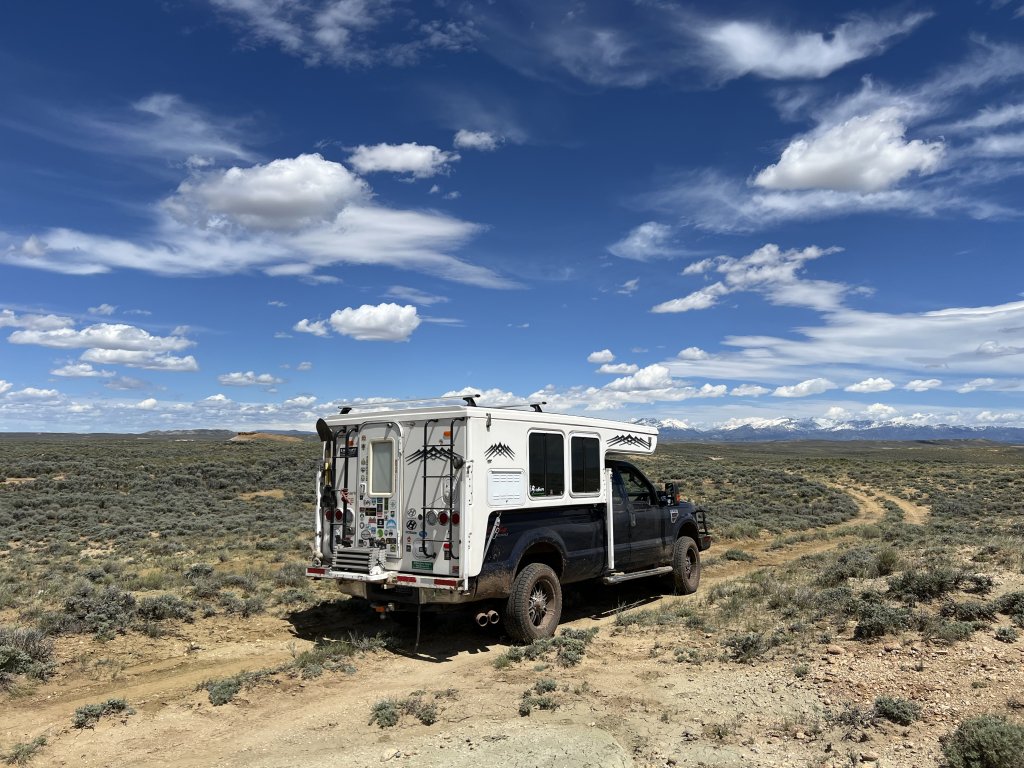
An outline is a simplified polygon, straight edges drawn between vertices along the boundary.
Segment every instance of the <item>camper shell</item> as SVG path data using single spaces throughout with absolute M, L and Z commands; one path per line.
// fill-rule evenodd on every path
M 479 623 L 497 622 L 500 615 L 512 634 L 523 641 L 551 634 L 559 621 L 562 584 L 597 578 L 607 583 L 672 572 L 679 591 L 694 591 L 699 581 L 699 555 L 711 542 L 704 513 L 676 497 L 674 486 L 659 490 L 621 455 L 654 453 L 658 429 L 643 425 L 541 411 L 541 403 L 525 408 L 480 406 L 469 396 L 463 404 L 419 407 L 342 407 L 341 413 L 316 423 L 324 451 L 317 475 L 314 556 L 306 574 L 311 578 L 336 580 L 345 593 L 368 599 L 381 611 L 398 612 L 478 601 L 493 607 L 477 616 Z

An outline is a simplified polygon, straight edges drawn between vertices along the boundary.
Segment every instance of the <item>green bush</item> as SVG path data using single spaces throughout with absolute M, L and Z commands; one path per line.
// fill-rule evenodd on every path
M 1006 643 L 1015 643 L 1019 636 L 1018 631 L 1013 627 L 998 627 L 995 632 L 994 636 L 996 640 Z
M 64 601 L 62 613 L 51 613 L 44 616 L 44 629 L 48 627 L 57 632 L 68 633 L 83 633 L 90 632 L 103 639 L 108 639 L 119 633 L 126 632 L 135 616 L 137 607 L 135 598 L 132 594 L 112 585 L 100 589 L 85 580 L 74 584 L 69 595 Z
M 144 598 L 137 604 L 137 614 L 140 619 L 147 621 L 162 621 L 170 619 L 182 620 L 191 623 L 193 619 L 193 605 L 177 596 L 169 594 Z
M 899 725 L 909 725 L 919 719 L 921 711 L 920 706 L 908 700 L 886 696 L 878 696 L 874 703 L 874 712 L 877 717 L 883 718 Z
M 47 740 L 45 736 L 39 736 L 32 741 L 27 743 L 17 743 L 10 752 L 5 754 L 0 757 L 6 764 L 23 766 L 27 764 L 43 746 L 47 745 Z
M 999 716 L 983 715 L 962 722 L 954 732 L 943 740 L 942 750 L 949 768 L 1020 768 L 1024 763 L 1024 728 Z
M 929 600 L 941 597 L 960 588 L 966 579 L 965 574 L 961 571 L 945 565 L 933 565 L 920 569 L 909 569 L 889 579 L 889 593 L 909 601 L 916 599 Z
M 134 714 L 135 710 L 128 705 L 126 700 L 111 698 L 104 702 L 80 707 L 76 709 L 73 722 L 73 726 L 78 729 L 91 728 L 103 717 L 120 713 L 128 715 Z
M 911 627 L 914 617 L 910 610 L 904 607 L 895 607 L 878 600 L 862 600 L 857 605 L 858 622 L 854 629 L 854 638 L 861 640 L 873 639 L 905 630 Z

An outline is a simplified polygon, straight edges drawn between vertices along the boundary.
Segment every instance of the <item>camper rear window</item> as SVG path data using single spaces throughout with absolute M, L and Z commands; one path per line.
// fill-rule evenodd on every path
M 601 477 L 599 443 L 599 438 L 572 436 L 571 441 L 571 488 L 573 494 L 591 494 L 600 492 L 600 481 Z
M 565 487 L 564 446 L 564 437 L 560 434 L 534 432 L 529 435 L 529 473 L 530 495 L 535 497 L 560 496 L 564 494 Z
M 369 480 L 371 496 L 387 496 L 392 494 L 394 489 L 394 444 L 392 440 L 371 441 L 370 451 L 371 455 Z

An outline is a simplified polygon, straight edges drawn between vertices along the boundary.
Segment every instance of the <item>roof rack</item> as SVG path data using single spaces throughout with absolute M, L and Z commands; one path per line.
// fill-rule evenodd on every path
M 469 406 L 473 407 L 477 406 L 476 398 L 482 397 L 479 393 L 470 395 L 431 397 L 400 400 L 381 401 L 346 404 L 340 406 L 339 412 L 344 415 L 359 407 L 372 408 L 379 406 L 401 405 L 419 403 L 443 401 L 453 401 L 462 400 Z
M 548 401 L 538 401 L 538 402 L 507 404 L 509 405 L 493 406 L 497 409 L 512 409 L 528 407 L 532 409 L 535 412 L 542 412 L 542 406 L 546 405 Z

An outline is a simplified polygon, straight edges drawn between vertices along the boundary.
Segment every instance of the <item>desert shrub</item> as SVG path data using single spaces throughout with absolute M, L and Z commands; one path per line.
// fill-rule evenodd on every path
M 555 660 L 560 666 L 574 666 L 580 663 L 586 652 L 586 648 L 599 631 L 597 627 L 586 630 L 568 628 L 564 629 L 561 635 L 553 638 L 537 640 L 526 646 L 513 646 L 495 659 L 494 666 L 499 669 L 505 668 L 516 662 L 541 659 L 554 650 Z
M 40 622 L 43 628 L 60 633 L 93 633 L 101 639 L 108 639 L 119 633 L 126 632 L 136 613 L 136 601 L 133 595 L 112 585 L 100 589 L 88 582 L 82 581 L 73 586 L 71 593 L 63 602 L 63 611 L 46 613 Z
M 290 563 L 283 566 L 274 573 L 273 578 L 274 584 L 279 587 L 290 587 L 295 588 L 305 586 L 308 582 L 305 573 L 305 566 L 300 563 Z
M 1019 615 L 1024 615 L 1024 591 L 1017 591 L 1004 594 L 993 601 L 997 612 L 1010 616 Z
M 1019 636 L 1018 631 L 1013 627 L 998 627 L 995 632 L 994 638 L 1000 642 L 1009 643 L 1015 643 Z
M 265 606 L 262 598 L 255 596 L 240 598 L 233 594 L 229 593 L 224 593 L 219 596 L 220 603 L 227 613 L 239 615 L 243 618 L 248 618 L 262 612 Z
M 743 550 L 732 548 L 725 550 L 722 556 L 725 560 L 734 561 L 753 561 L 755 558 L 749 553 Z
M 913 702 L 900 698 L 885 696 L 880 696 L 875 699 L 874 706 L 874 712 L 876 716 L 890 721 L 899 725 L 909 725 L 919 719 L 921 711 L 920 706 Z
M 73 726 L 78 729 L 91 728 L 103 717 L 120 713 L 127 715 L 134 714 L 135 710 L 129 706 L 125 699 L 119 699 L 111 698 L 104 702 L 80 707 L 76 709 L 73 721 Z
M 38 629 L 6 626 L 0 626 L 0 676 L 12 676 L 22 674 L 34 679 L 45 680 L 52 675 L 56 667 L 52 657 L 54 649 L 53 642 L 45 633 Z
M 861 640 L 872 639 L 899 632 L 910 628 L 915 622 L 916 618 L 908 608 L 893 606 L 885 601 L 880 594 L 872 592 L 865 592 L 855 604 L 854 613 L 858 621 L 854 629 L 854 638 Z
M 229 677 L 217 679 L 209 679 L 199 683 L 195 690 L 207 690 L 211 704 L 218 706 L 229 703 L 244 688 L 251 688 L 258 683 L 283 671 L 286 667 L 277 667 L 273 668 L 266 668 L 250 672 L 246 671 Z
M 170 619 L 174 619 L 192 622 L 194 606 L 176 595 L 166 594 L 155 597 L 147 597 L 139 601 L 137 607 L 137 614 L 140 619 L 147 621 L 162 621 Z
M 952 620 L 938 617 L 923 622 L 922 631 L 922 637 L 927 640 L 937 641 L 949 644 L 953 644 L 967 639 L 976 631 L 985 626 L 985 622 L 976 622 Z
M 976 600 L 968 600 L 961 602 L 946 601 L 941 607 L 940 615 L 962 621 L 991 621 L 995 619 L 996 608 L 994 604 Z
M 889 579 L 889 594 L 912 603 L 915 599 L 928 600 L 938 598 L 958 589 L 964 583 L 965 574 L 961 571 L 945 565 L 931 565 L 922 569 L 909 569 Z
M 1024 754 L 1024 728 L 999 716 L 983 715 L 962 722 L 955 731 L 943 740 L 942 751 L 949 768 L 1020 768 Z
M 751 663 L 779 643 L 780 637 L 776 635 L 771 635 L 758 631 L 750 631 L 750 632 L 733 634 L 721 642 L 729 651 L 734 661 L 745 663 Z
M 36 754 L 41 748 L 47 744 L 47 740 L 45 736 L 39 736 L 30 742 L 24 743 L 17 743 L 10 751 L 0 757 L 7 765 L 26 765 Z
M 388 698 L 378 701 L 371 710 L 369 724 L 377 724 L 381 729 L 396 726 L 403 715 L 415 716 L 423 725 L 432 725 L 438 720 L 439 710 L 437 704 L 423 699 L 423 692 L 416 692 L 403 699 Z
M 552 678 L 540 678 L 534 685 L 523 693 L 518 710 L 520 716 L 529 716 L 534 708 L 546 710 L 555 710 L 559 705 L 557 699 L 550 694 L 557 690 L 557 682 Z

